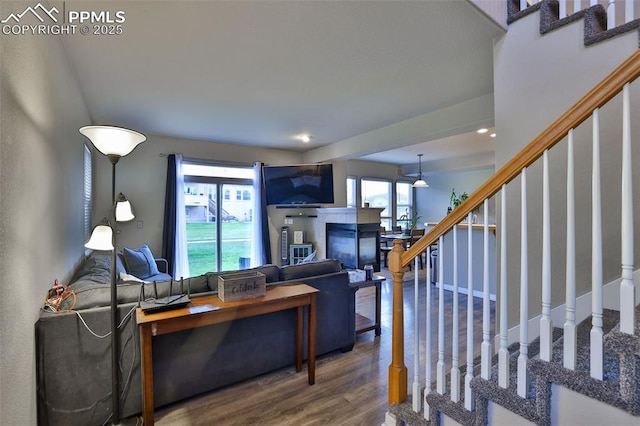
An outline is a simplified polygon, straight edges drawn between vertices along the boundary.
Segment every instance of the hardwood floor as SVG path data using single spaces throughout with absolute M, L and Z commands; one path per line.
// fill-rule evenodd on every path
M 346 353 L 332 353 L 318 358 L 316 366 L 316 384 L 309 387 L 305 368 L 301 373 L 296 373 L 293 367 L 277 371 L 157 410 L 155 414 L 156 423 L 161 426 L 218 425 L 381 425 L 387 410 L 387 373 L 391 358 L 391 306 L 392 284 L 390 279 L 382 283 L 382 335 L 376 338 L 373 331 L 358 335 L 353 351 Z M 413 380 L 412 364 L 413 350 L 413 281 L 406 281 L 413 273 L 409 271 L 405 277 L 405 362 L 409 371 L 409 388 Z M 375 293 L 372 287 L 359 290 L 357 294 L 357 312 L 373 317 Z M 446 292 L 446 355 L 450 363 L 451 354 L 452 292 Z M 420 305 L 421 360 L 424 360 L 424 333 L 426 289 L 424 283 L 424 270 L 421 270 Z M 481 334 L 481 299 L 475 299 L 474 304 L 475 353 L 479 353 L 479 341 Z M 466 333 L 466 295 L 460 295 L 460 333 Z M 460 359 L 463 364 L 466 358 L 465 338 L 460 343 Z M 437 311 L 437 289 L 430 285 Z M 433 313 L 433 330 L 436 330 L 437 313 Z M 437 340 L 434 333 L 433 344 L 435 357 Z M 424 383 L 424 364 L 419 371 Z M 389 272 L 383 269 L 382 274 L 390 276 Z

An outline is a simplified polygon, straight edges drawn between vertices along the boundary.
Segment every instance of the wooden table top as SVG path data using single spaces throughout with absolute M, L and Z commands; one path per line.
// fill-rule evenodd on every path
M 144 313 L 141 308 L 136 308 L 136 318 L 138 326 L 148 323 L 156 323 L 176 318 L 187 316 L 192 316 L 209 312 L 221 310 L 237 310 L 254 305 L 265 304 L 272 302 L 298 297 L 318 292 L 320 291 L 304 283 L 299 284 L 281 285 L 267 287 L 265 296 L 257 297 L 235 301 L 228 302 L 224 302 L 216 295 L 212 295 L 192 298 L 188 305 L 180 308 L 159 312 L 151 313 Z

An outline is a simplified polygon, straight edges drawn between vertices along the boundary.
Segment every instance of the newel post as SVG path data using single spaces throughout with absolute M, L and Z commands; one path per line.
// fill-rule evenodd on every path
M 402 241 L 398 239 L 394 241 L 392 250 L 388 256 L 388 264 L 393 277 L 393 299 L 392 322 L 392 359 L 389 369 L 389 392 L 388 399 L 390 404 L 403 402 L 407 399 L 408 387 L 408 374 L 406 366 L 404 364 L 404 333 L 403 310 L 403 279 L 405 268 L 401 266 L 401 257 L 405 250 L 402 245 Z

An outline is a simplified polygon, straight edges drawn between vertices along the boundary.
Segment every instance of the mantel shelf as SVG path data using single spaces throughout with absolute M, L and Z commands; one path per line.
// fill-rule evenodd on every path
M 301 214 L 290 214 L 284 216 L 287 218 L 317 218 L 317 215 L 310 215 L 299 213 Z

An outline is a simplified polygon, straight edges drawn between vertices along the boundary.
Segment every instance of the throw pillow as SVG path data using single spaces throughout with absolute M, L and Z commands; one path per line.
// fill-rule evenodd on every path
M 159 274 L 159 272 L 153 256 L 147 244 L 145 244 L 135 250 L 127 247 L 123 247 L 123 255 L 126 265 L 128 273 L 137 277 L 143 280 L 151 276 Z

